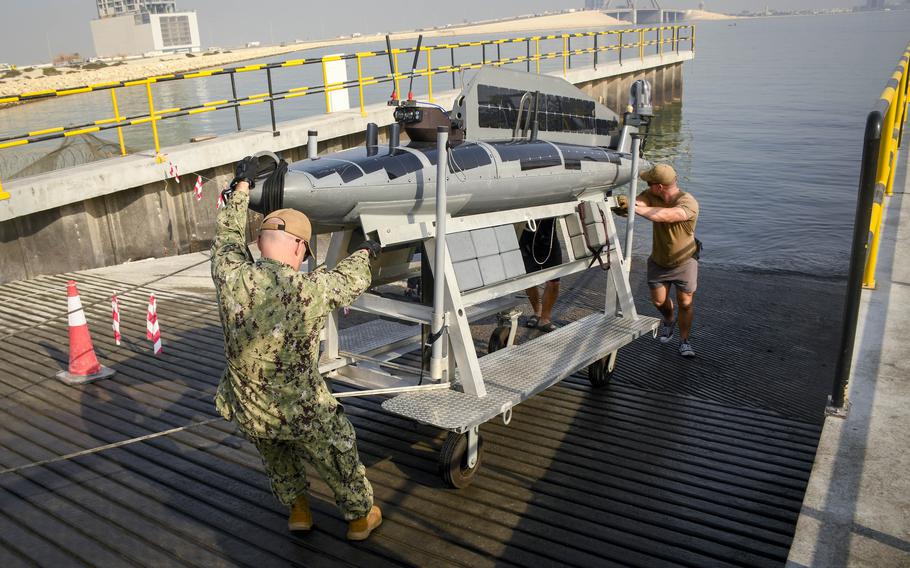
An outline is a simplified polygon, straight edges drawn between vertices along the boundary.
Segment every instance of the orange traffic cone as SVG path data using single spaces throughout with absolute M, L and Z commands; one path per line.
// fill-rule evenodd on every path
M 69 366 L 67 371 L 61 371 L 56 374 L 57 378 L 68 384 L 82 384 L 111 376 L 116 371 L 100 365 L 95 354 L 87 323 L 75 281 L 68 281 L 67 286 L 67 295 L 70 351 L 69 356 Z

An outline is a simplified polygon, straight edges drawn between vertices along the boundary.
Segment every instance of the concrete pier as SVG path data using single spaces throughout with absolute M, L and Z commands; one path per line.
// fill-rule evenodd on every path
M 894 179 L 894 195 L 886 200 L 885 225 L 882 234 L 876 274 L 876 289 L 863 291 L 849 391 L 850 408 L 846 418 L 828 417 L 825 422 L 787 565 L 794 568 L 805 566 L 832 567 L 845 566 L 910 567 L 910 414 L 910 289 L 910 204 L 903 203 L 910 185 L 907 174 L 910 152 L 904 147 Z
M 392 114 L 385 104 L 368 105 L 365 117 L 356 109 L 280 123 L 277 137 L 266 127 L 220 136 L 212 140 L 161 149 L 167 160 L 177 165 L 182 182 L 167 179 L 168 163 L 158 163 L 149 152 L 107 160 L 3 183 L 13 198 L 0 202 L 0 282 L 30 278 L 40 275 L 112 265 L 132 260 L 181 254 L 207 249 L 213 237 L 217 195 L 233 176 L 233 163 L 259 150 L 279 152 L 288 162 L 305 158 L 308 130 L 319 131 L 319 152 L 330 152 L 364 144 L 366 124 L 375 121 L 383 131 L 392 121 Z M 623 59 L 623 63 L 602 63 L 595 69 L 589 67 L 570 69 L 565 78 L 620 113 L 628 102 L 628 85 L 649 73 L 655 82 L 655 105 L 679 98 L 681 91 L 663 92 L 667 76 L 672 76 L 673 84 L 681 83 L 681 64 L 695 56 L 690 50 Z M 450 109 L 458 91 L 434 92 L 434 102 Z M 195 202 L 192 189 L 196 179 L 195 173 L 206 178 L 202 202 Z

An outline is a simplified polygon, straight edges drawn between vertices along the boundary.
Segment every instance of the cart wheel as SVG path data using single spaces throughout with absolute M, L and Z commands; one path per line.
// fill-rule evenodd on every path
M 439 461 L 439 472 L 447 486 L 459 489 L 468 486 L 473 480 L 482 463 L 483 451 L 483 438 L 478 435 L 477 448 L 477 462 L 473 468 L 467 468 L 467 434 L 457 434 L 451 431 L 447 437 L 440 452 Z
M 492 353 L 501 349 L 507 346 L 508 339 L 510 332 L 510 328 L 506 327 L 498 327 L 493 330 L 488 343 L 488 353 Z
M 604 387 L 611 381 L 615 368 L 617 353 L 618 352 L 614 351 L 603 358 L 593 362 L 588 368 L 588 378 L 593 387 L 598 388 Z

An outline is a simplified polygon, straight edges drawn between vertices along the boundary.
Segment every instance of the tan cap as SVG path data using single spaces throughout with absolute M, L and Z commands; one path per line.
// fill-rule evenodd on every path
M 267 230 L 281 230 L 305 241 L 308 246 L 312 233 L 312 227 L 310 222 L 306 215 L 299 211 L 287 208 L 274 211 L 266 216 L 263 220 L 260 226 L 260 232 Z
M 640 179 L 646 182 L 664 185 L 673 185 L 677 180 L 677 174 L 671 165 L 662 163 L 653 166 L 650 170 L 644 171 L 640 174 Z

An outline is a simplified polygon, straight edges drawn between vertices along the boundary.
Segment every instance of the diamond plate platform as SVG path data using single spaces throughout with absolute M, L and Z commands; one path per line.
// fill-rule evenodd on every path
M 367 354 L 380 348 L 413 337 L 417 342 L 421 334 L 420 325 L 387 320 L 379 319 L 370 322 L 339 330 L 339 345 L 342 351 L 357 354 Z
M 480 359 L 480 366 L 488 396 L 480 398 L 455 390 L 413 392 L 400 395 L 383 402 L 382 406 L 386 411 L 441 428 L 456 431 L 465 431 L 489 420 L 641 336 L 656 329 L 659 324 L 658 318 L 640 317 L 636 322 L 597 313 L 526 343 L 497 351 Z

